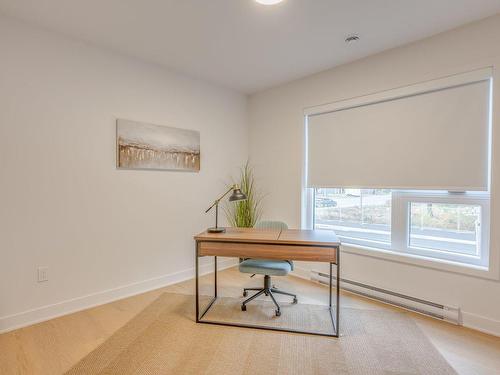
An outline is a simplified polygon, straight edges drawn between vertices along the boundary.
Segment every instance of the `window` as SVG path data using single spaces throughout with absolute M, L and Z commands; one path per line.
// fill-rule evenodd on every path
M 479 244 L 481 220 L 481 206 L 477 205 L 434 203 L 410 202 L 409 248 L 418 249 L 425 249 L 441 251 L 445 251 L 453 253 L 476 255 L 480 254 Z
M 332 229 L 345 240 L 359 245 L 374 246 L 385 248 L 390 248 L 391 238 L 391 191 L 376 189 L 316 189 L 315 198 L 315 224 L 318 229 Z
M 304 109 L 304 148 L 303 201 L 305 209 L 302 218 L 303 226 L 335 231 L 344 244 L 371 250 L 381 258 L 398 259 L 394 254 L 403 255 L 412 263 L 430 266 L 447 261 L 439 267 L 456 270 L 456 265 L 468 265 L 469 269 L 462 272 L 481 274 L 489 267 L 489 240 L 492 107 L 493 81 L 491 68 L 484 68 L 397 88 Z
M 332 230 L 340 237 L 343 243 L 410 254 L 428 258 L 439 259 L 479 266 L 487 266 L 488 256 L 489 222 L 489 193 L 452 193 L 444 191 L 409 191 L 382 189 L 316 188 L 314 192 L 313 224 L 315 229 Z

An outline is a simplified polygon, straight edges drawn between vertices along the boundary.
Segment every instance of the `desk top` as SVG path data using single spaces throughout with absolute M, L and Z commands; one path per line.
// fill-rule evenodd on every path
M 226 233 L 209 233 L 205 231 L 195 236 L 194 239 L 199 241 L 233 242 L 256 243 L 270 243 L 283 244 L 306 245 L 327 246 L 336 247 L 340 246 L 340 242 L 333 231 L 321 230 L 299 230 L 295 229 L 279 230 L 271 230 L 251 228 L 231 228 L 226 228 Z

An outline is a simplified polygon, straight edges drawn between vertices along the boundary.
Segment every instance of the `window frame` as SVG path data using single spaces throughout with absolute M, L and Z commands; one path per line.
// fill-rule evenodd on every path
M 431 259 L 437 259 L 446 261 L 450 261 L 467 265 L 479 266 L 487 268 L 489 259 L 490 196 L 488 193 L 470 192 L 449 192 L 435 191 L 431 192 L 419 191 L 404 191 L 396 190 L 392 192 L 391 221 L 391 245 L 393 250 L 408 254 L 420 256 Z M 481 215 L 480 248 L 478 256 L 474 256 L 424 248 L 410 247 L 410 204 L 413 202 L 424 203 L 477 205 L 481 207 Z
M 356 253 L 367 253 L 371 256 L 386 254 L 392 256 L 423 260 L 425 264 L 441 265 L 447 263 L 464 268 L 473 268 L 489 271 L 490 247 L 490 194 L 486 192 L 463 192 L 392 190 L 391 207 L 391 241 L 390 246 L 377 246 L 377 244 L 369 245 L 367 241 L 350 241 L 346 239 L 342 239 L 343 251 L 347 248 Z M 481 207 L 480 253 L 478 257 L 468 255 L 428 249 L 409 247 L 410 233 L 410 202 L 431 203 L 464 204 L 477 205 Z M 304 188 L 305 192 L 306 203 L 303 227 L 315 229 L 315 188 Z
M 496 245 L 496 240 L 491 237 L 491 226 L 495 219 L 491 215 L 491 208 L 494 203 L 491 199 L 492 192 L 491 187 L 492 160 L 493 94 L 495 84 L 493 65 L 478 66 L 466 73 L 459 73 L 445 77 L 450 85 L 455 82 L 466 83 L 478 76 L 488 74 L 490 78 L 489 135 L 488 154 L 489 152 L 488 170 L 489 176 L 488 191 L 479 193 L 463 193 L 467 198 L 478 199 L 482 213 L 481 252 L 484 266 L 425 256 L 406 251 L 402 251 L 392 244 L 392 226 L 395 222 L 392 218 L 394 203 L 391 209 L 391 250 L 364 245 L 350 244 L 342 241 L 341 252 L 386 261 L 459 274 L 492 280 L 500 281 L 500 251 Z M 314 188 L 308 186 L 308 120 L 310 116 L 333 111 L 345 107 L 362 104 L 367 101 L 382 101 L 397 96 L 416 94 L 405 86 L 360 97 L 359 96 L 336 102 L 305 107 L 303 111 L 304 120 L 303 135 L 303 152 L 301 202 L 301 229 L 314 229 Z M 436 80 L 421 82 L 418 87 L 422 90 L 432 88 L 438 89 L 443 88 L 442 82 L 435 88 Z M 450 198 L 454 199 L 453 193 L 448 193 L 428 191 L 427 196 L 434 194 L 443 195 L 451 194 Z M 351 188 L 363 188 L 360 186 L 354 186 Z M 378 186 L 377 188 L 388 188 L 385 186 Z M 405 193 L 410 194 L 415 193 L 408 191 Z M 473 199 L 471 203 L 478 203 Z

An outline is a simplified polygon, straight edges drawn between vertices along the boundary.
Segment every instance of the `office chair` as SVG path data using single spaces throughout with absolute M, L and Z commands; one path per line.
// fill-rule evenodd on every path
M 281 315 L 280 305 L 277 302 L 273 294 L 273 293 L 287 295 L 293 297 L 293 302 L 295 305 L 298 301 L 296 295 L 279 290 L 271 284 L 271 276 L 286 276 L 289 272 L 293 270 L 293 262 L 285 260 L 248 259 L 245 259 L 239 265 L 239 270 L 243 273 L 248 273 L 253 275 L 258 274 L 264 275 L 264 284 L 263 288 L 244 288 L 243 293 L 244 298 L 248 295 L 248 291 L 258 291 L 254 295 L 244 301 L 241 306 L 242 311 L 246 311 L 246 304 L 263 294 L 270 296 L 276 307 L 275 313 L 277 317 Z M 254 228 L 267 229 L 277 229 L 279 230 L 288 229 L 288 227 L 285 223 L 277 221 L 263 221 L 256 224 Z

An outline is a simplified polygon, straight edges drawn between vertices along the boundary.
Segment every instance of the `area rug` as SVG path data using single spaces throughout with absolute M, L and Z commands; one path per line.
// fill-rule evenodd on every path
M 318 336 L 201 324 L 196 324 L 194 320 L 194 296 L 169 293 L 164 293 L 101 345 L 73 367 L 67 374 L 222 374 L 295 374 L 299 375 L 312 374 L 456 374 L 411 318 L 404 313 L 376 310 L 366 310 L 349 308 L 341 309 L 341 329 L 342 337 L 338 339 Z M 238 318 L 259 324 L 263 321 L 280 326 L 317 327 L 321 330 L 330 330 L 323 307 L 314 308 L 306 305 L 294 305 L 284 308 L 281 317 L 273 317 L 273 307 L 264 301 L 257 301 L 248 306 L 247 312 L 241 312 L 239 306 L 240 300 L 235 298 L 223 298 L 207 316 L 212 320 L 234 321 Z
M 333 329 L 331 319 L 327 305 L 295 304 L 280 301 L 281 311 L 281 316 L 277 317 L 275 314 L 275 306 L 267 296 L 267 300 L 258 299 L 251 302 L 247 305 L 247 311 L 241 311 L 241 303 L 243 299 L 237 298 L 222 297 L 217 299 L 208 312 L 204 317 L 204 320 L 215 321 L 272 327 L 283 329 L 290 329 L 315 332 L 325 334 L 333 334 Z

